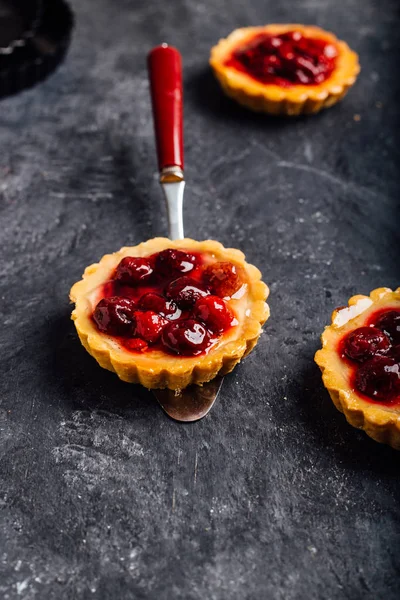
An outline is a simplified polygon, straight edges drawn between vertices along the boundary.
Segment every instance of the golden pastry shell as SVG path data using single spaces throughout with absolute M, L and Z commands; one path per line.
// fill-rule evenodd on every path
M 359 60 L 357 53 L 351 50 L 346 42 L 340 40 L 333 34 L 315 26 L 307 26 L 299 24 L 271 24 L 266 26 L 256 27 L 247 27 L 234 30 L 227 38 L 221 40 L 211 49 L 210 64 L 216 77 L 225 93 L 242 105 L 256 112 L 263 112 L 275 115 L 295 115 L 316 113 L 335 104 L 345 96 L 349 89 L 355 82 L 360 70 Z M 293 85 L 287 88 L 259 82 L 248 75 L 224 64 L 231 55 L 232 51 L 241 46 L 260 33 L 279 34 L 294 30 L 298 31 L 306 36 L 319 38 L 334 44 L 338 50 L 335 69 L 330 77 L 320 84 L 314 85 Z
M 172 241 L 166 238 L 156 238 L 132 247 L 125 247 L 113 254 L 106 255 L 97 263 L 87 267 L 80 282 L 75 283 L 70 292 L 71 301 L 76 303 L 72 315 L 79 337 L 83 345 L 102 367 L 116 373 L 123 381 L 140 384 L 148 388 L 167 388 L 176 390 L 183 389 L 191 384 L 201 384 L 211 380 L 218 375 L 229 373 L 242 358 L 248 355 L 257 343 L 263 324 L 269 316 L 269 308 L 265 301 L 269 293 L 268 287 L 261 280 L 261 273 L 256 267 L 246 262 L 244 254 L 238 250 L 225 247 L 218 242 L 211 240 L 200 242 L 190 239 Z M 109 340 L 113 339 L 98 331 L 91 318 L 93 308 L 88 299 L 88 294 L 109 279 L 115 268 L 124 256 L 148 256 L 168 248 L 178 248 L 196 252 L 212 254 L 216 260 L 230 261 L 246 273 L 248 309 L 240 325 L 240 332 L 237 338 L 224 343 L 223 338 L 205 355 L 190 357 L 173 356 L 162 352 L 131 353 Z
M 400 406 L 391 407 L 381 404 L 366 401 L 352 389 L 346 376 L 346 365 L 339 357 L 337 349 L 337 342 L 347 333 L 364 325 L 370 314 L 380 309 L 396 307 L 400 307 L 400 287 L 393 291 L 388 288 L 380 288 L 373 290 L 369 296 L 357 295 L 350 298 L 347 307 L 338 308 L 333 312 L 331 324 L 326 327 L 321 337 L 322 349 L 318 350 L 315 356 L 315 361 L 322 371 L 323 382 L 329 393 L 332 400 L 339 411 L 343 412 L 347 420 L 352 426 L 364 430 L 368 436 L 381 443 L 387 444 L 400 451 Z

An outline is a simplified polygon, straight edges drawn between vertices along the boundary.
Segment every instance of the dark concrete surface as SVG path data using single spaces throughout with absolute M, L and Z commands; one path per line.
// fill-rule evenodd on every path
M 0 386 L 0 597 L 5 600 L 112 599 L 197 600 L 398 599 L 400 580 L 399 454 L 350 427 L 332 405 L 313 360 L 321 332 L 335 306 L 343 305 L 350 295 L 400 283 L 399 250 L 399 21 L 397 0 L 313 0 L 276 2 L 257 0 L 145 1 L 73 0 L 77 24 L 68 60 L 47 83 L 0 104 L 1 381 Z M 165 39 L 183 52 L 185 70 L 186 234 L 199 239 L 212 238 L 241 249 L 261 269 L 270 288 L 271 317 L 256 350 L 225 382 L 221 398 L 205 420 L 189 427 L 168 420 L 145 389 L 125 384 L 96 365 L 80 345 L 70 320 L 69 289 L 87 264 L 120 247 L 167 233 L 166 217 L 158 182 L 145 60 L 148 49 Z M 314 117 L 287 121 L 253 115 L 223 98 L 207 67 L 209 47 L 237 26 L 275 21 L 315 23 L 335 31 L 359 52 L 363 69 L 357 85 L 340 105 Z

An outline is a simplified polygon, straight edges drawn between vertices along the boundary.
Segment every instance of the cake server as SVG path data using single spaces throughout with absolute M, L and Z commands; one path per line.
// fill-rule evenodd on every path
M 183 108 L 182 65 L 181 54 L 175 49 L 165 43 L 152 49 L 148 56 L 148 69 L 149 75 L 160 180 L 166 201 L 169 226 L 169 239 L 174 240 L 184 239 L 183 216 L 182 210 L 185 182 L 184 177 L 183 138 Z M 178 421 L 189 422 L 201 419 L 209 412 L 217 397 L 222 385 L 223 377 L 219 377 L 201 386 L 193 385 L 179 392 L 172 390 L 152 390 L 161 407 L 170 417 Z

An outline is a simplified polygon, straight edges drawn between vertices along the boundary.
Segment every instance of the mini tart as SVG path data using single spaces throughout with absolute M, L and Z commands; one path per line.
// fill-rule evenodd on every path
M 332 313 L 332 324 L 326 327 L 321 337 L 322 347 L 315 355 L 315 361 L 322 371 L 322 379 L 337 409 L 344 413 L 347 420 L 352 426 L 364 430 L 368 436 L 381 443 L 387 444 L 400 451 L 400 399 L 393 403 L 382 403 L 366 397 L 355 388 L 351 374 L 353 368 L 349 361 L 342 356 L 340 350 L 340 344 L 346 335 L 360 327 L 369 326 L 374 315 L 384 310 L 391 310 L 400 311 L 400 288 L 394 291 L 388 288 L 380 288 L 371 292 L 370 296 L 357 295 L 349 299 L 348 306 L 339 308 Z
M 262 325 L 269 316 L 269 309 L 265 301 L 269 293 L 268 287 L 261 281 L 261 273 L 256 267 L 245 262 L 244 254 L 236 249 L 225 248 L 219 243 L 211 240 L 200 242 L 189 239 L 174 241 L 164 238 L 155 238 L 133 247 L 125 247 L 113 254 L 105 255 L 99 262 L 86 268 L 82 280 L 74 284 L 70 292 L 70 300 L 76 304 L 72 314 L 79 337 L 84 347 L 97 361 L 101 367 L 116 373 L 121 380 L 142 385 L 147 388 L 167 388 L 175 390 L 183 389 L 192 384 L 202 384 L 209 381 L 218 375 L 223 375 L 232 371 L 236 364 L 255 347 L 262 329 Z M 230 331 L 222 335 L 207 353 L 195 356 L 186 356 L 172 355 L 157 349 L 139 353 L 133 353 L 123 347 L 117 339 L 99 331 L 92 318 L 94 307 L 101 297 L 100 291 L 105 283 L 111 279 L 117 266 L 124 257 L 147 257 L 170 248 L 205 254 L 216 261 L 229 261 L 242 271 L 244 284 L 242 297 L 236 300 L 232 297 L 229 303 L 235 306 L 235 312 L 239 324 Z
M 261 27 L 248 27 L 234 30 L 226 39 L 222 39 L 211 50 L 210 63 L 215 75 L 226 94 L 242 105 L 254 111 L 267 113 L 275 115 L 295 115 L 316 113 L 323 109 L 333 105 L 343 98 L 349 89 L 354 83 L 360 70 L 358 55 L 343 41 L 337 39 L 335 35 L 317 27 L 298 24 L 272 24 Z M 268 83 L 264 83 L 241 71 L 227 64 L 235 51 L 247 45 L 252 39 L 261 34 L 278 35 L 293 31 L 300 32 L 304 37 L 313 38 L 324 41 L 335 46 L 337 53 L 334 70 L 327 79 L 321 83 L 303 85 L 295 83 L 287 87 Z

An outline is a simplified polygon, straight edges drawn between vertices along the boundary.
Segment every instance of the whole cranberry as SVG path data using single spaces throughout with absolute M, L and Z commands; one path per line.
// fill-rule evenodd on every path
M 391 340 L 393 344 L 400 344 L 400 311 L 392 310 L 386 312 L 380 316 L 375 325 L 379 329 L 383 331 L 388 335 Z
M 236 266 L 229 262 L 217 262 L 206 267 L 203 272 L 203 278 L 205 282 L 211 289 L 214 294 L 220 297 L 230 297 L 241 287 L 242 283 L 237 270 Z
M 293 31 L 288 31 L 280 35 L 281 39 L 287 42 L 293 42 L 298 43 L 302 38 L 303 37 L 300 31 L 295 30 Z
M 208 294 L 208 290 L 204 285 L 193 279 L 187 276 L 183 276 L 171 282 L 165 290 L 165 294 L 168 298 L 173 300 L 177 304 L 179 308 L 191 308 L 199 298 Z
M 182 313 L 173 300 L 168 300 L 161 295 L 153 292 L 148 292 L 142 296 L 139 302 L 139 306 L 141 310 L 151 310 L 162 315 L 162 316 L 167 317 L 171 320 L 178 318 Z
M 344 354 L 349 358 L 355 361 L 363 362 L 371 358 L 376 354 L 385 354 L 391 347 L 390 341 L 386 334 L 374 327 L 360 327 L 348 334 L 344 341 Z
M 158 274 L 171 278 L 180 274 L 188 273 L 193 270 L 198 261 L 197 257 L 195 255 L 175 249 L 167 249 L 162 251 L 156 256 L 155 263 L 155 267 Z
M 291 62 L 294 58 L 294 53 L 292 44 L 289 42 L 284 42 L 279 48 L 278 52 L 280 57 L 286 61 Z
M 196 303 L 193 312 L 194 316 L 201 321 L 214 333 L 221 333 L 226 330 L 235 323 L 235 318 L 224 301 L 224 300 L 216 296 L 210 295 L 199 299 Z
M 283 41 L 278 37 L 273 36 L 269 36 L 267 37 L 261 41 L 260 46 L 260 48 L 265 54 L 266 59 L 269 56 L 273 55 L 277 50 L 278 47 L 282 45 Z
M 136 309 L 136 303 L 132 300 L 128 298 L 113 296 L 115 297 L 103 298 L 97 305 L 93 314 L 93 318 L 99 330 L 110 335 L 122 336 L 130 334 L 132 329 L 133 316 Z
M 146 258 L 125 257 L 121 260 L 116 269 L 114 278 L 118 281 L 130 285 L 136 285 L 140 283 L 143 283 L 149 279 L 153 271 L 150 261 Z
M 392 358 L 378 355 L 373 358 L 362 365 L 356 372 L 355 383 L 357 389 L 364 394 L 377 401 L 389 401 L 400 394 L 400 365 Z
M 210 335 L 204 326 L 198 321 L 194 319 L 188 319 L 183 321 L 173 322 L 169 322 L 163 330 L 162 335 L 162 341 L 163 345 L 175 353 L 181 355 L 197 355 L 204 351 L 210 344 Z
M 153 344 L 159 340 L 164 327 L 166 326 L 167 322 L 165 318 L 153 311 L 136 311 L 133 315 L 133 335 L 142 339 L 148 343 Z

